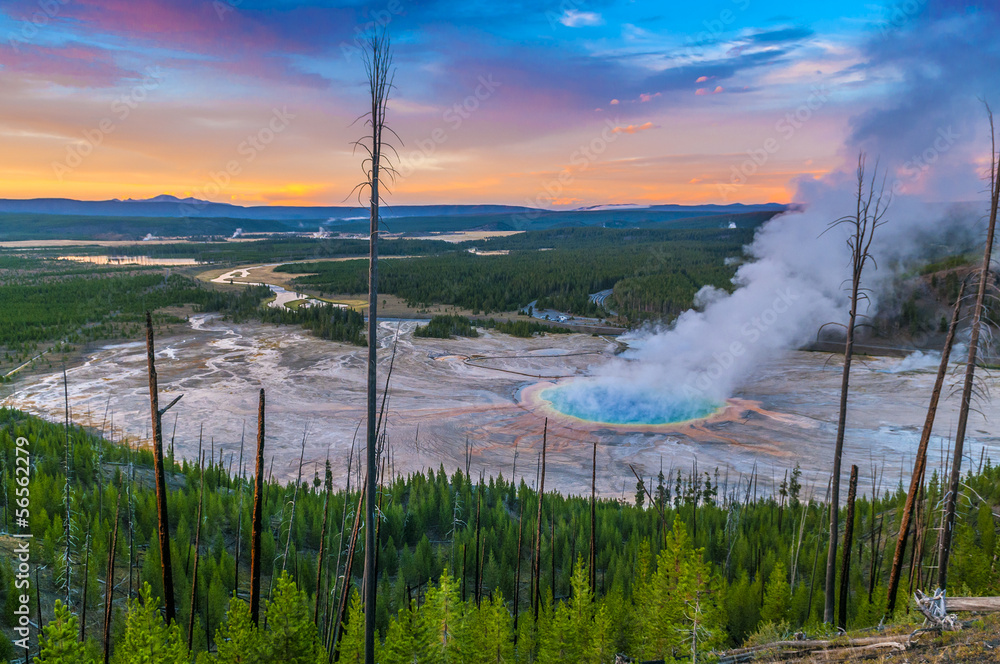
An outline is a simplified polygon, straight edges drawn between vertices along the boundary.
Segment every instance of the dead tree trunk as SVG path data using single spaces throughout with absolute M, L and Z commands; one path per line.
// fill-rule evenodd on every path
M 65 599 L 67 606 L 71 606 L 71 590 L 72 568 L 71 549 L 72 535 L 71 528 L 72 518 L 71 495 L 71 460 L 72 456 L 70 434 L 70 413 L 68 399 L 68 382 L 66 370 L 64 365 L 63 369 L 65 416 L 65 467 L 64 500 L 65 519 L 64 528 L 65 550 L 64 557 L 66 572 L 66 592 Z
M 251 619 L 254 624 L 259 624 L 260 591 L 261 579 L 261 542 L 262 528 L 264 456 L 265 436 L 265 392 L 262 388 L 259 393 L 257 446 L 254 500 L 252 523 L 250 585 L 250 607 Z
M 979 281 L 976 301 L 974 306 L 961 404 L 956 433 L 949 487 L 945 495 L 944 522 L 939 538 L 938 587 L 946 591 L 948 568 L 957 501 L 959 491 L 964 444 L 974 384 L 974 377 L 989 277 L 995 229 L 1000 201 L 1000 177 L 992 113 L 987 105 L 991 132 L 991 205 L 983 261 L 979 271 Z
M 597 442 L 595 438 L 593 445 L 592 476 L 591 515 L 591 527 L 589 551 L 589 570 L 591 593 L 596 599 L 596 468 Z
M 307 431 L 304 431 L 302 441 L 296 481 L 293 491 L 292 503 L 288 529 L 284 551 L 282 558 L 282 566 L 281 571 L 284 572 L 287 566 L 287 558 L 290 546 L 290 542 L 295 521 L 295 514 L 297 502 L 297 496 L 301 482 L 302 467 L 307 436 Z
M 887 599 L 887 613 L 891 616 L 894 612 L 897 592 L 916 498 L 925 473 L 927 449 L 932 432 L 938 404 L 946 373 L 960 315 L 961 304 L 965 289 L 965 281 L 963 280 L 956 300 L 950 325 L 942 352 L 942 356 L 915 459 L 913 472 L 900 522 L 898 537 L 888 584 Z
M 540 608 L 540 583 L 542 524 L 545 470 L 547 439 L 547 417 L 543 429 L 543 442 L 541 460 L 540 480 L 538 494 L 538 504 L 533 564 L 534 590 L 534 617 L 537 622 Z
M 851 549 L 853 538 L 855 503 L 858 475 L 858 467 L 852 464 L 847 502 L 844 542 L 842 557 L 838 626 L 846 631 L 848 597 L 850 586 L 850 567 Z
M 87 596 L 89 577 L 89 561 L 91 549 L 91 537 L 88 526 L 88 532 L 86 538 L 85 551 L 84 578 L 81 599 L 81 612 L 79 642 L 85 642 L 86 638 L 87 600 Z
M 378 277 L 378 247 L 380 191 L 380 170 L 384 168 L 391 176 L 394 172 L 384 153 L 383 131 L 386 127 L 386 112 L 394 74 L 389 39 L 385 32 L 374 30 L 363 53 L 365 67 L 368 78 L 371 105 L 367 120 L 372 134 L 357 143 L 369 153 L 363 167 L 368 179 L 360 187 L 368 189 L 370 196 L 370 238 L 367 393 L 367 499 L 365 563 L 365 664 L 374 664 L 374 652 L 377 581 L 374 577 L 377 554 L 375 532 L 378 454 L 377 448 L 378 436 L 376 421 L 376 388 Z
M 158 535 L 161 563 L 165 612 L 164 616 L 167 623 L 173 622 L 175 615 L 173 582 L 169 536 L 169 520 L 168 515 L 161 427 L 162 416 L 177 400 L 161 410 L 158 405 L 158 396 L 157 375 L 155 367 L 153 326 L 150 312 L 146 311 L 147 343 L 147 357 L 154 454 L 155 489 L 157 505 Z
M 324 563 L 326 538 L 332 480 L 332 471 L 330 466 L 329 459 L 327 459 L 325 469 L 325 495 L 319 549 L 317 556 L 317 571 L 315 587 L 314 610 L 313 622 L 318 624 L 320 600 L 322 593 L 322 583 Z
M 188 649 L 192 648 L 193 640 L 193 631 L 195 619 L 197 592 L 197 586 L 199 559 L 201 520 L 203 504 L 204 484 L 204 460 L 202 456 L 200 460 L 200 478 L 199 501 L 196 517 L 196 528 L 194 548 L 194 560 L 193 564 L 188 633 Z
M 480 569 L 480 556 L 481 510 L 483 483 L 483 477 L 481 472 L 479 485 L 477 489 L 476 533 L 475 562 L 475 575 L 474 600 L 477 607 L 479 607 L 481 598 Z
M 361 510 L 364 505 L 366 493 L 363 489 L 359 494 L 354 523 L 347 553 L 344 570 L 344 578 L 341 596 L 336 614 L 336 621 L 333 631 L 333 637 L 329 651 L 330 661 L 332 663 L 338 645 L 347 608 L 350 585 L 350 578 L 361 520 Z
M 522 497 L 519 504 L 518 523 L 518 536 L 516 554 L 516 564 L 513 615 L 514 646 L 516 646 L 517 640 L 517 629 L 519 610 L 521 567 L 522 535 L 523 533 L 523 519 L 524 501 Z
M 832 624 L 834 620 L 837 541 L 839 526 L 839 501 L 840 479 L 846 423 L 849 385 L 859 301 L 868 299 L 860 285 L 864 267 L 871 258 L 870 250 L 876 229 L 884 223 L 889 200 L 885 193 L 885 177 L 877 189 L 878 166 L 870 181 L 866 182 L 865 171 L 865 154 L 859 155 L 857 173 L 856 210 L 854 215 L 841 218 L 831 223 L 829 229 L 845 225 L 850 228 L 847 242 L 852 258 L 851 264 L 852 270 L 849 319 L 846 329 L 845 352 L 832 477 L 830 511 L 828 552 L 826 573 L 824 622 Z
M 106 578 L 106 586 L 104 614 L 103 649 L 104 664 L 108 664 L 110 659 L 110 634 L 114 588 L 114 563 L 117 544 L 121 490 L 121 486 L 119 486 L 116 500 L 115 521 L 109 543 L 108 566 Z

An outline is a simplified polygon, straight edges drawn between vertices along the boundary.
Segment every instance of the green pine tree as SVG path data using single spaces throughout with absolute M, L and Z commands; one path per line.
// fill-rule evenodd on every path
M 310 606 L 305 594 L 297 589 L 287 572 L 282 572 L 276 582 L 273 598 L 267 605 L 267 630 L 264 635 L 266 656 L 264 661 L 280 661 L 289 664 L 314 664 L 326 655 L 319 642 L 317 627 L 313 622 Z
M 249 607 L 246 602 L 234 597 L 230 601 L 226 619 L 219 627 L 216 632 L 215 642 L 217 646 L 217 652 L 212 661 L 222 664 L 256 664 L 264 662 L 262 658 L 264 646 L 263 638 L 256 624 L 251 620 Z
M 761 621 L 779 624 L 787 620 L 791 597 L 790 585 L 787 579 L 787 572 L 783 564 L 779 562 L 773 567 L 765 589 L 764 600 L 761 610 Z
M 79 641 L 79 627 L 77 618 L 58 598 L 55 602 L 54 617 L 44 626 L 41 647 L 41 656 L 33 660 L 39 664 L 97 664 L 96 660 L 91 654 L 85 644 Z
M 362 600 L 356 588 L 352 593 L 347 614 L 346 624 L 342 628 L 343 630 L 339 645 L 339 662 L 346 664 L 363 664 L 365 660 L 365 624 Z
M 384 645 L 381 651 L 379 661 L 383 664 L 413 664 L 415 656 L 415 648 L 413 612 L 412 608 L 404 607 L 395 619 L 391 620 L 387 631 Z M 343 661 L 343 653 L 340 660 Z
M 191 658 L 176 622 L 168 626 L 164 622 L 159 612 L 160 598 L 154 598 L 150 584 L 144 583 L 140 593 L 140 598 L 129 602 L 124 635 L 116 647 L 114 660 L 115 664 L 188 664 Z
M 462 633 L 465 616 L 465 608 L 460 599 L 456 582 L 445 568 L 440 578 L 438 586 L 428 590 L 426 598 L 418 613 L 419 650 L 421 664 L 448 664 L 461 661 L 458 636 Z

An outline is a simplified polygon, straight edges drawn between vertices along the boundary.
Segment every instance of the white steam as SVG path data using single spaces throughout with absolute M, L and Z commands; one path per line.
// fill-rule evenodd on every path
M 666 401 L 723 403 L 762 364 L 784 352 L 813 341 L 824 323 L 847 323 L 850 253 L 846 243 L 848 227 L 828 228 L 830 222 L 850 213 L 855 205 L 849 177 L 836 176 L 823 183 L 810 182 L 802 192 L 810 202 L 801 209 L 775 217 L 760 228 L 746 251 L 749 261 L 737 269 L 732 294 L 707 286 L 696 294 L 695 309 L 684 312 L 670 327 L 648 328 L 627 336 L 631 349 L 623 358 L 592 369 L 593 379 L 580 385 L 576 398 L 579 409 L 599 407 L 612 412 L 625 411 L 636 394 L 656 393 Z M 860 312 L 874 315 L 879 295 L 900 273 L 923 261 L 930 246 L 936 253 L 947 252 L 948 242 L 968 234 L 957 231 L 971 226 L 975 217 L 939 206 L 930 206 L 907 196 L 893 200 L 886 225 L 878 228 L 872 250 L 876 263 L 869 263 L 863 276 L 863 286 L 870 288 L 871 304 Z M 600 389 L 602 404 L 585 404 L 595 390 L 585 388 L 586 383 L 596 383 L 621 390 L 621 405 L 608 400 L 614 390 Z

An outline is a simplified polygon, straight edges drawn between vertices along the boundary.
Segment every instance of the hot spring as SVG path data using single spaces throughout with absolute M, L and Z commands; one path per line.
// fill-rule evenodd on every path
M 539 393 L 538 397 L 558 413 L 582 420 L 612 425 L 662 425 L 682 423 L 691 420 L 706 418 L 720 411 L 726 404 L 705 399 L 688 397 L 675 393 L 620 383 L 609 383 L 592 379 L 581 379 L 546 388 Z

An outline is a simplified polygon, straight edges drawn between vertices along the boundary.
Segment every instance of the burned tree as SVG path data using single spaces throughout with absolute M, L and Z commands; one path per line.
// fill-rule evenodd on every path
M 848 229 L 847 245 L 851 253 L 851 273 L 849 318 L 847 323 L 838 424 L 833 465 L 830 504 L 829 537 L 825 589 L 824 622 L 832 624 L 835 618 L 835 595 L 837 540 L 839 525 L 839 497 L 841 468 L 846 422 L 849 385 L 859 302 L 868 301 L 867 293 L 861 286 L 862 273 L 868 262 L 876 263 L 871 254 L 871 246 L 876 230 L 886 222 L 885 216 L 892 196 L 885 189 L 885 174 L 879 184 L 877 163 L 874 175 L 868 180 L 865 170 L 865 156 L 863 152 L 857 161 L 856 212 L 831 222 L 827 230 L 843 227 Z
M 925 474 L 927 450 L 935 419 L 940 395 L 943 385 L 959 319 L 962 299 L 965 291 L 965 283 L 963 279 L 955 304 L 952 317 L 943 349 L 941 359 L 917 452 L 910 484 L 900 521 L 899 531 L 890 574 L 887 595 L 887 612 L 890 616 L 894 611 L 900 576 L 908 538 L 910 523 L 913 516 L 916 498 Z
M 1000 200 L 1000 159 L 997 152 L 992 111 L 987 104 L 986 109 L 988 114 L 991 132 L 991 160 L 990 183 L 991 198 L 989 219 L 982 263 L 979 272 L 978 290 L 972 314 L 972 320 L 960 410 L 956 431 L 953 459 L 948 489 L 945 494 L 945 503 L 942 528 L 940 532 L 938 546 L 938 587 L 946 590 L 949 559 L 955 520 L 955 513 L 961 477 L 961 468 L 968 418 L 972 403 L 975 373 L 982 327 L 986 293 L 989 279 L 995 229 Z
M 169 537 L 169 527 L 162 439 L 162 415 L 177 403 L 181 397 L 177 397 L 163 409 L 159 409 L 157 377 L 155 365 L 154 336 L 151 315 L 147 310 L 146 315 L 146 327 L 147 357 L 151 414 L 152 422 L 155 489 L 157 508 L 158 534 L 165 610 L 164 617 L 168 624 L 174 620 L 175 614 L 173 581 Z
M 252 521 L 251 549 L 250 588 L 250 607 L 251 619 L 254 624 L 258 624 L 259 618 L 261 574 L 261 547 L 262 525 L 263 495 L 264 450 L 265 440 L 265 393 L 262 388 L 259 393 L 256 468 L 254 482 L 254 499 Z
M 373 576 L 377 560 L 374 523 L 376 518 L 378 450 L 378 435 L 376 423 L 377 358 L 378 249 L 380 190 L 385 185 L 381 180 L 382 171 L 391 178 L 396 174 L 385 151 L 394 149 L 388 144 L 385 132 L 394 133 L 385 125 L 389 96 L 393 86 L 394 71 L 389 38 L 384 30 L 380 32 L 376 29 L 372 33 L 362 53 L 369 86 L 370 110 L 362 116 L 371 133 L 353 144 L 368 154 L 361 165 L 367 179 L 357 187 L 359 202 L 366 189 L 369 194 L 370 220 L 370 246 L 368 334 L 367 417 L 367 443 L 366 516 L 365 553 L 365 662 L 374 664 L 375 621 L 377 580 Z

